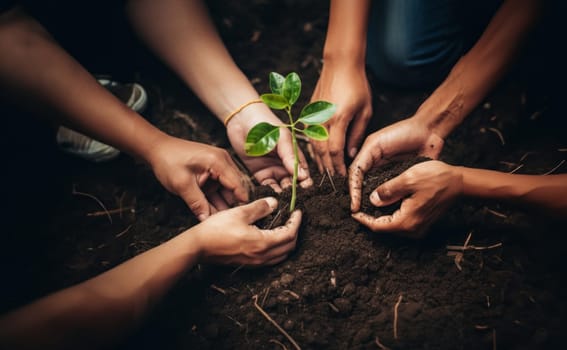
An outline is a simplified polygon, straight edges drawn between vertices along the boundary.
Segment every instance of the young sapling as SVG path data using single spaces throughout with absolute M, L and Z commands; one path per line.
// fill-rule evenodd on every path
M 297 180 L 299 160 L 299 154 L 296 134 L 301 133 L 313 140 L 322 141 L 328 139 L 328 131 L 322 124 L 328 120 L 334 113 L 336 109 L 335 105 L 326 101 L 315 101 L 304 106 L 296 120 L 293 116 L 292 108 L 300 96 L 301 90 L 301 81 L 299 75 L 294 72 L 290 73 L 285 77 L 278 73 L 272 72 L 269 76 L 269 84 L 271 92 L 260 96 L 264 103 L 274 110 L 284 110 L 287 114 L 290 123 L 278 126 L 263 122 L 259 123 L 249 130 L 245 143 L 245 153 L 250 156 L 262 156 L 270 152 L 276 147 L 280 134 L 280 128 L 287 128 L 291 131 L 292 143 L 294 154 L 294 164 L 291 193 L 290 212 L 295 209 Z

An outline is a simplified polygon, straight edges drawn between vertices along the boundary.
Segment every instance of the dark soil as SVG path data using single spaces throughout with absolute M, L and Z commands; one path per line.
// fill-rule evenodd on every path
M 303 349 L 557 349 L 566 341 L 562 326 L 565 321 L 567 295 L 563 284 L 565 223 L 549 219 L 534 210 L 506 204 L 467 199 L 456 202 L 423 240 L 413 241 L 371 232 L 350 218 L 350 201 L 345 178 L 320 176 L 313 167 L 314 187 L 299 191 L 298 206 L 304 214 L 296 251 L 284 262 L 275 267 L 254 269 L 198 265 L 178 284 L 141 326 L 118 349 L 293 349 L 293 345 L 256 307 L 263 309 Z M 13 134 L 20 136 L 2 141 L 8 160 L 2 170 L 4 239 L 2 246 L 1 312 L 96 275 L 172 237 L 198 222 L 180 199 L 164 191 L 148 168 L 125 155 L 110 163 L 92 164 L 61 154 L 52 145 L 51 136 L 38 127 L 27 133 L 22 132 L 32 118 L 3 107 L 14 119 Z M 448 139 L 440 159 L 453 164 L 530 174 L 567 171 L 564 113 L 553 104 L 559 96 L 550 73 L 551 53 L 541 41 L 536 41 L 497 88 Z M 235 2 L 212 1 L 212 14 L 233 56 L 261 93 L 267 90 L 267 73 L 298 71 L 304 83 L 300 104 L 307 102 L 317 80 L 327 18 L 327 1 L 303 2 L 290 0 Z M 149 90 L 152 106 L 145 116 L 154 124 L 172 135 L 229 148 L 223 127 L 183 84 L 131 38 L 124 45 L 128 54 L 137 53 L 129 64 L 106 66 L 106 72 L 140 81 Z M 374 117 L 369 132 L 411 115 L 431 91 L 399 91 L 373 81 Z M 463 245 L 469 233 L 472 245 L 493 249 L 465 252 L 459 268 L 453 256 L 448 256 L 446 245 Z M 400 164 L 372 175 L 378 183 L 397 174 L 410 164 Z M 109 209 L 127 209 L 109 219 L 96 201 L 85 194 L 96 196 Z M 377 184 L 365 183 L 365 190 L 372 190 Z M 279 204 L 288 203 L 284 194 Z

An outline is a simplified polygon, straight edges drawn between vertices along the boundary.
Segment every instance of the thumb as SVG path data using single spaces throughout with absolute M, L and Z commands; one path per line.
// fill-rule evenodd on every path
M 403 172 L 401 175 L 394 178 L 388 181 L 377 187 L 375 191 L 371 192 L 370 199 L 373 205 L 378 206 L 385 206 L 396 202 L 402 199 L 411 193 L 411 189 L 406 180 L 406 177 Z
M 273 212 L 278 206 L 278 202 L 275 198 L 271 197 L 267 197 L 265 198 L 259 199 L 251 203 L 234 208 L 233 210 L 238 210 L 243 218 L 247 223 L 251 224 Z
M 357 151 L 360 146 L 362 142 L 370 119 L 371 113 L 365 110 L 363 110 L 356 116 L 351 124 L 351 130 L 350 130 L 347 142 L 347 152 L 350 158 L 355 158 Z
M 211 206 L 207 199 L 205 195 L 198 186 L 190 186 L 184 191 L 178 194 L 179 195 L 198 219 L 200 221 L 207 219 L 211 214 Z

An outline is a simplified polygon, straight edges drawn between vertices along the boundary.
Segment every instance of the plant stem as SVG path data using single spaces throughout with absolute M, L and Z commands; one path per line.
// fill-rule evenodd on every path
M 291 106 L 286 109 L 290 122 L 290 128 L 291 132 L 293 149 L 294 153 L 294 166 L 292 182 L 292 194 L 290 204 L 290 212 L 293 212 L 295 208 L 296 198 L 296 193 L 298 170 L 299 158 L 298 147 L 296 137 L 295 123 L 292 116 L 291 111 Z

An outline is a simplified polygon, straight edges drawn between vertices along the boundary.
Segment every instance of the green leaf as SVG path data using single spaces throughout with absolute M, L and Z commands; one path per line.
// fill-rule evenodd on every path
M 281 110 L 289 106 L 288 101 L 286 98 L 281 95 L 272 93 L 267 93 L 269 94 L 264 94 L 260 96 L 263 102 L 271 108 L 277 110 Z
M 319 141 L 323 141 L 328 139 L 329 135 L 327 130 L 324 126 L 320 125 L 309 125 L 308 127 L 302 130 L 299 131 L 301 131 L 308 137 L 315 140 Z
M 298 120 L 307 125 L 312 125 L 321 124 L 327 121 L 335 113 L 336 109 L 336 105 L 326 101 L 316 101 L 311 103 L 304 107 L 300 114 Z
M 282 94 L 287 100 L 290 106 L 291 106 L 296 102 L 300 95 L 301 89 L 301 81 L 298 74 L 293 72 L 286 76 L 285 80 L 283 84 Z
M 269 76 L 269 83 L 270 89 L 272 93 L 282 95 L 282 90 L 285 79 L 281 74 L 275 72 L 271 72 Z
M 276 146 L 280 135 L 279 127 L 263 122 L 254 126 L 248 133 L 244 146 L 246 154 L 252 156 L 261 156 L 266 154 L 273 150 Z

